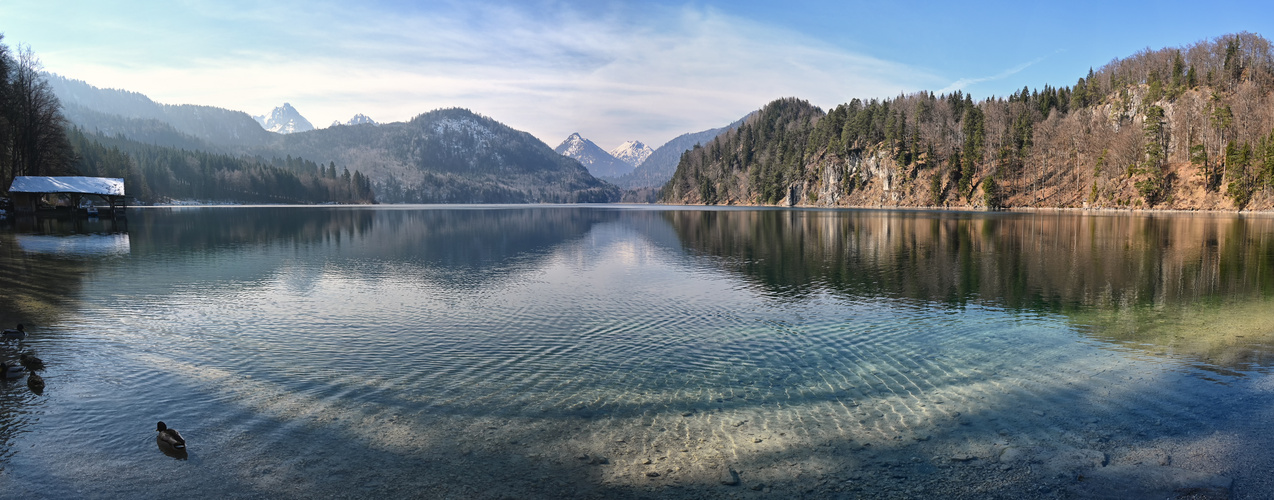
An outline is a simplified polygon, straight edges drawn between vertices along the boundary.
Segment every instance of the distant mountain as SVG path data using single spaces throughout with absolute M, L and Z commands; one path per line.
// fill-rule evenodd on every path
M 619 189 L 592 176 L 578 161 L 556 154 L 548 145 L 528 134 L 463 109 L 438 110 L 420 115 L 410 121 L 366 126 L 340 126 L 317 130 L 287 103 L 259 122 L 246 113 L 205 106 L 158 104 L 140 93 L 94 87 L 81 81 L 46 75 L 63 106 L 63 113 L 73 125 L 82 130 L 79 153 L 101 143 L 94 154 L 139 155 L 131 161 L 125 158 L 102 172 L 129 178 L 133 186 L 149 185 L 154 196 L 201 196 L 191 190 L 197 175 L 236 169 L 274 177 L 253 185 L 268 186 L 267 191 L 249 195 L 227 190 L 224 200 L 258 201 L 273 199 L 293 202 L 362 199 L 363 194 L 339 192 L 324 199 L 304 192 L 314 183 L 247 167 L 255 161 L 292 171 L 303 180 L 318 174 L 322 183 L 338 182 L 331 176 L 320 175 L 314 165 L 335 166 L 338 177 L 348 168 L 351 178 L 339 181 L 340 186 L 356 186 L 360 178 L 374 189 L 376 201 L 391 203 L 549 203 L 610 202 L 620 200 Z M 162 156 L 181 159 L 159 165 L 156 159 Z M 350 122 L 376 123 L 358 114 Z M 89 155 L 80 159 L 86 165 L 99 161 Z M 287 135 L 263 129 L 268 124 Z M 173 149 L 163 151 L 143 145 Z M 115 147 L 124 153 L 109 153 Z
M 344 123 L 342 123 L 338 120 L 334 121 L 331 126 L 351 125 L 369 124 L 374 125 L 378 125 L 380 124 L 362 113 L 354 115 L 351 119 Z
M 246 113 L 208 106 L 159 104 L 139 93 L 113 89 L 101 89 L 82 81 L 46 73 L 45 78 L 63 106 L 63 115 L 73 124 L 91 132 L 98 131 L 107 135 L 123 134 L 135 140 L 155 144 L 186 148 L 206 143 L 209 149 L 222 149 L 260 146 L 272 140 L 272 135 L 263 129 Z
M 747 116 L 727 126 L 694 133 L 688 133 L 677 137 L 651 152 L 639 166 L 631 172 L 616 179 L 607 179 L 621 188 L 630 189 L 646 188 L 651 187 L 655 188 L 662 187 L 674 174 L 683 153 L 691 149 L 697 144 L 706 144 L 716 137 L 741 125 Z
M 314 129 L 313 125 L 306 119 L 293 107 L 289 103 L 285 103 L 281 106 L 274 108 L 268 116 L 262 115 L 252 116 L 266 130 L 282 134 L 287 134 L 310 131 Z
M 341 126 L 285 135 L 279 145 L 255 153 L 262 156 L 303 156 L 361 171 L 374 182 L 378 201 L 393 203 L 561 203 L 618 201 L 620 193 L 616 187 L 596 179 L 577 161 L 558 154 L 533 136 L 464 109 L 444 109 L 422 114 L 407 122 L 389 123 L 374 127 Z
M 653 150 L 639 141 L 626 141 L 614 149 L 608 152 L 612 156 L 626 163 L 635 168 L 649 157 Z
M 604 178 L 616 178 L 633 171 L 634 167 L 608 153 L 589 140 L 584 138 L 578 133 L 574 133 L 553 150 L 559 154 L 577 160 L 588 169 L 593 176 Z

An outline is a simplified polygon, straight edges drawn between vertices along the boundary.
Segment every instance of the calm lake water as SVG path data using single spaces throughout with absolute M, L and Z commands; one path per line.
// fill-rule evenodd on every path
M 0 384 L 0 497 L 174 497 L 183 495 L 256 497 L 393 496 L 451 497 L 800 496 L 1082 495 L 1082 475 L 1119 467 L 1162 467 L 1231 479 L 1234 497 L 1274 496 L 1270 422 L 1274 421 L 1274 218 L 1264 216 L 824 211 L 602 206 L 436 207 L 216 207 L 131 210 L 126 221 L 11 221 L 0 228 L 0 323 L 27 323 L 30 338 L 0 344 L 0 359 L 35 351 L 46 363 L 44 395 L 33 395 L 22 380 Z M 156 449 L 154 427 L 162 419 L 191 442 L 188 459 L 174 460 Z M 734 470 L 742 485 L 722 485 Z

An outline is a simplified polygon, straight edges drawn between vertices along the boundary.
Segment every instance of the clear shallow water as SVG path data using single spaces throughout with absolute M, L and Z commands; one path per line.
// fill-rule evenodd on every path
M 1096 451 L 1115 464 L 1160 450 L 1175 451 L 1175 465 L 1236 478 L 1237 495 L 1268 492 L 1255 476 L 1271 407 L 1270 350 L 1274 342 L 1274 219 L 1255 217 L 917 213 L 602 207 L 187 208 L 137 210 L 123 223 L 16 225 L 0 235 L 4 322 L 33 324 L 31 338 L 3 346 L 6 360 L 33 349 L 48 363 L 45 395 L 32 395 L 21 381 L 0 386 L 1 487 L 38 496 L 172 496 L 184 491 L 237 496 L 394 495 L 459 496 L 647 495 L 672 485 L 718 495 L 721 470 L 734 467 L 745 480 L 785 491 L 921 496 L 960 473 L 950 462 L 999 464 L 962 481 L 1001 484 L 1005 495 L 1040 482 L 1032 478 L 1069 450 Z M 192 443 L 189 461 L 174 461 L 155 450 L 153 428 L 158 419 L 180 429 Z M 1019 464 L 999 458 L 1010 447 L 1036 454 Z M 1212 458 L 1190 458 L 1184 450 L 1207 448 Z

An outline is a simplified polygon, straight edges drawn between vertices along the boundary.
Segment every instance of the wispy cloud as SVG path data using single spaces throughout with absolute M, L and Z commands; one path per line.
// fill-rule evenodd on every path
M 935 93 L 941 94 L 952 92 L 956 90 L 966 90 L 975 85 L 982 83 L 1001 80 L 1017 74 L 1025 70 L 1030 67 L 1045 61 L 1050 56 L 1042 56 L 1006 70 L 992 76 L 976 78 L 961 78 L 949 84 Z
M 724 125 L 773 99 L 793 95 L 826 107 L 857 97 L 887 96 L 937 85 L 939 78 L 911 67 L 850 52 L 796 32 L 732 16 L 710 8 L 617 6 L 586 11 L 559 3 L 431 3 L 426 7 L 349 6 L 343 3 L 267 3 L 190 2 L 148 9 L 128 31 L 100 43 L 41 52 L 48 69 L 92 84 L 140 91 L 161 102 L 206 104 L 261 113 L 287 100 L 318 125 L 364 112 L 379 121 L 398 121 L 438 107 L 464 106 L 536 135 L 551 145 L 577 130 L 607 148 L 627 139 L 639 139 L 656 145 L 681 133 Z M 102 8 L 97 25 L 119 27 L 109 8 Z M 988 79 L 1009 76 L 1025 66 Z

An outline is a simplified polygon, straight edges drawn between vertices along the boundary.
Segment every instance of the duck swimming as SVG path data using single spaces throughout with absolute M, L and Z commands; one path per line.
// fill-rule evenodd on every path
M 18 324 L 15 329 L 7 329 L 3 331 L 1 336 L 5 339 L 17 339 L 19 340 L 27 338 L 27 333 L 24 328 L 24 325 Z
M 16 364 L 0 363 L 0 377 L 7 379 L 14 379 L 19 378 L 26 373 L 25 369 L 21 366 Z
M 177 450 L 183 450 L 187 447 L 185 441 L 177 430 L 168 428 L 164 422 L 159 421 L 157 425 L 157 430 L 158 434 L 156 440 L 157 444 L 161 447 L 167 446 Z
M 42 377 L 35 372 L 31 372 L 28 377 L 27 384 L 30 390 L 37 395 L 41 395 L 45 387 L 45 383 Z
M 19 361 L 23 367 L 30 371 L 41 370 L 45 368 L 43 361 L 41 359 L 30 354 L 24 353 L 19 356 Z

